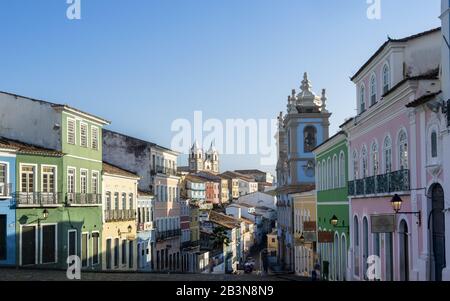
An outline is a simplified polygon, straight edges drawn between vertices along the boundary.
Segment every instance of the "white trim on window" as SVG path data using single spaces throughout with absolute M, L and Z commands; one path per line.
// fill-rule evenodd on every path
M 75 232 L 75 255 L 78 256 L 78 230 L 76 229 L 69 229 L 67 232 L 67 257 L 68 257 L 71 255 L 69 254 L 70 250 L 70 234 L 71 232 Z
M 43 164 L 41 167 L 40 173 L 41 171 L 40 178 L 41 185 L 40 188 L 42 193 L 44 192 L 43 177 L 44 174 L 43 169 L 46 167 L 54 168 L 54 193 L 57 193 L 58 191 L 58 184 L 57 180 L 58 176 L 57 169 L 57 165 L 53 165 Z
M 67 132 L 66 130 L 67 138 L 67 143 L 71 145 L 76 145 L 77 122 L 75 118 L 67 117 Z M 70 129 L 69 122 L 73 122 L 73 142 L 70 138 Z
M 80 260 L 81 266 L 82 268 L 86 268 L 90 266 L 90 262 L 89 258 L 90 252 L 89 248 L 90 244 L 90 233 L 88 232 L 81 232 L 80 241 Z M 83 246 L 83 235 L 87 235 L 87 240 L 86 259 L 86 266 L 83 266 L 83 260 L 82 256 L 84 244 Z
M 91 170 L 91 193 L 99 194 L 100 188 L 100 172 L 96 170 Z M 94 175 L 97 175 L 97 190 L 95 191 L 93 191 L 93 187 L 92 182 L 94 178 Z
M 80 130 L 79 141 L 79 145 L 84 148 L 87 148 L 89 145 L 89 127 L 88 123 L 81 121 L 80 122 Z M 82 131 L 83 133 L 82 129 L 85 125 L 85 136 L 86 140 L 84 145 L 83 142 L 83 141 L 82 138 L 83 138 Z
M 89 171 L 88 169 L 80 168 L 80 188 L 79 190 L 81 194 L 86 193 L 86 195 L 89 191 L 89 180 L 88 182 L 89 176 Z M 85 172 L 86 174 L 86 188 L 85 192 L 83 192 L 82 187 L 82 173 Z
M 93 231 L 91 232 L 92 238 L 92 253 L 91 264 L 93 267 L 97 266 L 101 264 L 101 259 L 100 255 L 102 250 L 101 247 L 101 240 L 100 231 Z M 95 233 L 98 234 L 97 245 L 97 256 L 98 262 L 96 263 L 94 263 L 94 242 L 93 236 Z
M 36 188 L 38 181 L 38 164 L 26 163 L 20 163 L 19 166 L 19 192 L 23 192 L 22 189 L 22 167 L 25 166 L 32 166 L 33 168 L 34 179 L 33 184 L 34 191 L 32 192 L 24 192 L 27 193 L 31 193 L 36 192 Z
M 19 265 L 22 266 L 23 266 L 22 260 L 22 256 L 23 232 L 23 227 L 34 227 L 35 229 L 35 263 L 33 264 L 37 264 L 38 260 L 38 225 L 36 224 L 29 224 L 25 225 L 20 225 L 19 245 Z
M 67 192 L 70 193 L 76 193 L 77 189 L 76 184 L 77 186 L 77 180 L 76 182 L 77 176 L 77 171 L 76 167 L 68 166 L 67 169 Z M 69 192 L 69 170 L 73 170 L 74 172 L 73 176 L 74 182 L 73 192 Z
M 99 146 L 100 134 L 99 128 L 96 126 L 92 126 L 91 124 L 91 131 L 90 129 L 91 135 L 90 147 L 95 150 L 99 150 Z M 96 138 L 96 148 L 94 144 L 95 139 L 93 138 Z M 96 131 L 95 133 L 93 132 Z

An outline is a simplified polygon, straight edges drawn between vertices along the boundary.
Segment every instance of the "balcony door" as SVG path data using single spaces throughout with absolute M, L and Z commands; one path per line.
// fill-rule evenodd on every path
M 37 243 L 37 239 L 36 226 L 23 226 L 21 233 L 21 265 L 25 266 L 28 265 L 32 265 L 36 264 Z

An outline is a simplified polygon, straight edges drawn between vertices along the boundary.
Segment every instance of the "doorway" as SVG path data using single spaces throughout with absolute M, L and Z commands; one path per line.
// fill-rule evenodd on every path
M 402 220 L 399 227 L 399 235 L 400 257 L 400 281 L 409 281 L 409 240 L 408 236 L 409 236 L 407 224 L 405 220 Z
M 444 210 L 444 190 L 440 184 L 435 184 L 431 189 L 432 215 L 432 247 L 434 258 L 434 281 L 442 281 L 442 269 L 446 266 L 445 255 L 445 218 L 443 210 Z
M 36 226 L 23 226 L 21 236 L 21 262 L 23 266 L 29 265 L 33 265 L 37 263 L 36 260 L 37 245 L 36 238 Z

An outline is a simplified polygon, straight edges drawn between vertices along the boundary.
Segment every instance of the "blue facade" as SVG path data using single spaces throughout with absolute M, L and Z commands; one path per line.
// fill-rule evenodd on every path
M 298 157 L 307 160 L 315 160 L 315 155 L 311 152 L 305 152 L 304 147 L 305 136 L 304 133 L 306 127 L 313 126 L 316 130 L 316 147 L 325 141 L 324 133 L 323 118 L 304 118 L 306 119 L 301 119 L 296 131 L 297 133 L 297 144 Z M 305 168 L 308 161 L 298 161 L 297 164 L 297 179 L 300 179 L 300 182 L 305 183 L 315 183 L 315 176 L 314 172 L 309 171 Z
M 15 202 L 13 196 L 16 185 L 16 159 L 15 154 L 6 152 L 0 152 L 0 164 L 6 171 L 6 177 L 4 174 L 5 181 L 2 180 L 0 191 L 0 223 L 2 223 L 0 226 L 0 240 L 2 251 L 0 255 L 0 265 L 16 265 L 16 221 Z

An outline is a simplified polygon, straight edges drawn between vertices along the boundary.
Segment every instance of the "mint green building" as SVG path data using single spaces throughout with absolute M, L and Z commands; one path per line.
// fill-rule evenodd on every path
M 319 235 L 318 246 L 319 256 L 323 272 L 329 262 L 328 270 L 329 280 L 343 281 L 347 279 L 347 254 L 349 246 L 349 208 L 347 183 L 348 175 L 348 153 L 347 138 L 345 132 L 341 131 L 323 143 L 313 150 L 316 158 L 317 178 L 316 176 L 317 199 L 317 219 Z
M 17 226 L 17 265 L 22 266 L 32 266 L 67 269 L 67 258 L 72 255 L 80 256 L 82 269 L 93 270 L 101 269 L 101 240 L 103 219 L 102 214 L 102 127 L 110 123 L 106 120 L 67 106 L 7 93 L 0 92 L 0 111 L 12 112 L 2 119 L 2 128 L 0 135 L 7 139 L 17 148 L 16 171 L 16 190 L 15 197 Z

